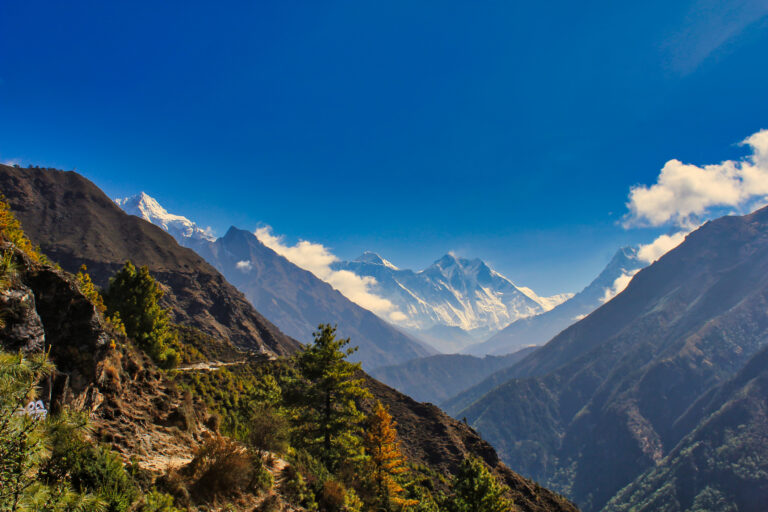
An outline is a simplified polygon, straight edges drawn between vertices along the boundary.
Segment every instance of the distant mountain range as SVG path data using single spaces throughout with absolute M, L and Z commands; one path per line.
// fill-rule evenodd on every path
M 557 334 L 593 311 L 607 300 L 615 290 L 617 280 L 628 279 L 645 264 L 638 259 L 636 248 L 621 248 L 599 276 L 582 291 L 549 311 L 517 320 L 484 342 L 473 344 L 464 348 L 463 353 L 478 357 L 457 354 L 433 356 L 379 369 L 372 374 L 392 387 L 425 401 L 436 403 L 453 412 L 459 411 L 511 377 L 511 366 L 530 352 L 530 348 L 544 344 Z M 443 345 L 434 342 L 435 346 L 447 346 L 452 342 L 459 343 L 465 338 L 454 339 L 468 333 L 458 327 L 436 326 L 428 331 L 416 332 L 423 340 L 428 333 L 445 340 Z
M 371 372 L 372 376 L 403 393 L 419 401 L 439 404 L 467 389 L 471 388 L 498 370 L 510 367 L 538 348 L 528 347 L 515 353 L 503 356 L 489 356 L 481 357 L 459 354 L 441 354 L 415 359 L 396 365 L 377 368 Z
M 373 277 L 377 281 L 371 288 L 376 294 L 390 300 L 406 317 L 397 324 L 425 340 L 443 352 L 454 352 L 485 338 L 516 320 L 546 311 L 570 298 L 572 294 L 563 294 L 551 297 L 540 297 L 528 288 L 518 286 L 479 259 L 470 260 L 447 254 L 422 271 L 400 269 L 377 254 L 367 252 L 355 260 L 335 263 L 334 268 L 353 272 L 358 275 Z
M 332 265 L 333 270 L 347 270 L 363 277 L 374 277 L 371 291 L 392 302 L 405 318 L 397 323 L 398 327 L 441 351 L 454 352 L 489 336 L 514 320 L 546 311 L 570 298 L 570 293 L 541 298 L 528 288 L 519 287 L 478 259 L 470 260 L 447 254 L 423 271 L 402 270 L 375 253 L 367 252 L 353 261 L 337 262 Z M 134 196 L 115 200 L 126 212 L 144 219 L 166 230 L 183 245 L 195 249 L 246 293 L 260 310 L 270 313 L 282 330 L 300 339 L 306 339 L 317 325 L 311 326 L 318 315 L 312 313 L 331 313 L 342 323 L 343 316 L 337 307 L 319 308 L 309 303 L 317 303 L 318 297 L 299 308 L 286 307 L 285 300 L 264 301 L 265 293 L 255 283 L 266 278 L 271 272 L 254 272 L 252 267 L 264 267 L 266 261 L 275 262 L 278 257 L 294 271 L 303 271 L 262 244 L 252 234 L 250 242 L 255 243 L 260 254 L 253 262 L 246 253 L 237 255 L 242 258 L 232 262 L 221 261 L 225 256 L 234 253 L 208 247 L 217 241 L 208 231 L 201 228 L 188 218 L 170 213 L 153 198 L 143 192 Z M 359 336 L 367 330 L 349 329 L 349 335 Z M 324 303 L 338 302 L 338 298 L 325 297 Z M 415 356 L 416 351 L 405 351 L 404 356 Z M 346 304 L 344 315 L 355 309 Z M 361 358 L 365 359 L 365 350 L 361 347 Z M 286 282 L 298 282 L 290 276 Z M 392 337 L 403 338 L 401 333 Z M 358 309 L 356 316 L 363 315 Z M 244 279 L 251 281 L 246 286 Z
M 128 213 L 142 218 L 166 230 L 174 236 L 180 244 L 194 250 L 215 267 L 248 298 L 253 305 L 287 334 L 304 343 L 311 341 L 312 334 L 320 323 L 337 324 L 341 336 L 350 337 L 359 350 L 350 359 L 361 361 L 367 370 L 434 354 L 434 350 L 392 326 L 374 314 L 351 301 L 313 274 L 300 268 L 261 243 L 253 233 L 231 227 L 223 238 L 214 239 L 189 219 L 170 214 L 151 197 L 142 193 L 136 196 L 116 201 Z
M 498 355 L 513 353 L 524 347 L 542 345 L 566 328 L 601 306 L 608 299 L 616 281 L 623 276 L 628 278 L 647 264 L 638 259 L 636 248 L 625 247 L 619 249 L 607 266 L 588 286 L 568 300 L 548 311 L 532 316 L 516 320 L 484 342 L 468 346 L 463 352 L 475 355 L 493 354 Z
M 249 298 L 254 305 L 274 320 L 281 330 L 302 341 L 309 340 L 318 323 L 332 318 L 339 323 L 342 334 L 352 337 L 360 347 L 359 357 L 369 369 L 379 366 L 397 364 L 438 351 L 450 353 L 459 352 L 480 356 L 511 354 L 525 347 L 541 345 L 559 332 L 600 306 L 619 276 L 629 276 L 643 266 L 632 248 L 622 248 L 596 279 L 577 295 L 563 294 L 542 298 L 528 288 L 517 285 L 479 259 L 470 260 L 447 254 L 425 269 L 417 271 L 399 268 L 376 253 L 367 252 L 354 260 L 333 263 L 332 269 L 349 271 L 359 276 L 373 278 L 370 291 L 390 301 L 403 316 L 403 320 L 381 319 L 349 300 L 313 274 L 301 269 L 263 244 L 251 233 L 233 228 L 219 240 L 188 218 L 170 213 L 153 198 L 143 192 L 134 196 L 115 200 L 126 212 L 144 219 L 166 230 L 182 245 L 194 249 L 218 269 Z

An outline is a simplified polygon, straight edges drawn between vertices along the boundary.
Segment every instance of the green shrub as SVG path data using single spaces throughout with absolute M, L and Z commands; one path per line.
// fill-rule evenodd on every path
M 471 512 L 475 511 L 494 512 L 511 512 L 515 509 L 511 501 L 505 496 L 507 489 L 499 483 L 480 459 L 470 456 L 463 461 L 452 483 L 452 495 L 444 502 L 444 508 L 450 512 Z
M 107 509 L 104 500 L 90 494 L 74 492 L 69 473 L 55 477 L 45 469 L 51 459 L 46 449 L 51 442 L 51 433 L 57 429 L 65 428 L 74 432 L 80 427 L 68 415 L 50 416 L 44 419 L 17 413 L 18 408 L 34 397 L 35 387 L 38 381 L 54 369 L 43 355 L 29 356 L 0 352 L 0 512 L 17 511 L 79 511 L 100 512 Z
M 295 506 L 300 506 L 311 511 L 318 508 L 312 490 L 302 475 L 294 465 L 288 465 L 283 469 L 280 487 L 280 492 L 289 503 Z
M 110 284 L 104 299 L 108 314 L 112 316 L 118 314 L 128 336 L 136 341 L 141 348 L 162 368 L 172 368 L 178 365 L 180 357 L 177 351 L 172 347 L 178 345 L 178 335 L 171 322 L 169 310 L 161 308 L 159 301 L 163 294 L 160 287 L 150 274 L 146 266 L 137 269 L 129 260 L 110 280 Z
M 70 481 L 72 486 L 76 491 L 93 493 L 105 501 L 109 512 L 127 512 L 138 496 L 138 490 L 119 456 L 105 447 L 88 442 L 84 437 L 81 430 L 71 424 L 59 424 L 49 432 L 51 452 L 49 460 L 44 464 L 45 479 L 50 483 L 66 479 Z
M 173 497 L 169 495 L 155 490 L 153 490 L 144 496 L 144 503 L 139 510 L 142 512 L 181 512 L 181 510 L 175 507 Z
M 4 197 L 0 194 L 0 242 L 10 242 L 27 255 L 32 261 L 40 263 L 48 263 L 47 259 L 42 253 L 39 248 L 34 246 L 24 233 L 20 222 L 16 219 Z

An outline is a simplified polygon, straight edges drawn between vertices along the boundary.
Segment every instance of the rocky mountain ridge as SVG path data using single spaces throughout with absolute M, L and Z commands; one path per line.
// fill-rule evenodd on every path
M 524 347 L 542 345 L 566 328 L 587 315 L 602 305 L 613 287 L 616 280 L 624 276 L 629 277 L 645 266 L 645 262 L 639 261 L 636 248 L 624 247 L 619 250 L 599 275 L 584 289 L 548 311 L 516 320 L 483 342 L 469 346 L 462 352 L 475 355 L 493 354 L 500 355 L 514 352 Z
M 524 472 L 562 491 L 586 510 L 599 510 L 645 472 L 663 463 L 685 437 L 705 427 L 706 420 L 691 416 L 690 407 L 748 366 L 748 361 L 768 343 L 768 208 L 743 217 L 725 217 L 705 224 L 651 266 L 637 273 L 624 291 L 506 371 L 506 380 L 478 399 L 471 400 L 453 413 L 466 419 L 493 443 L 505 461 L 514 461 Z M 646 497 L 637 503 L 622 497 L 623 506 L 632 508 L 671 484 L 666 479 L 643 479 L 644 485 L 656 485 L 633 495 Z M 738 489 L 736 481 L 700 481 L 701 486 L 713 485 L 730 500 Z M 739 458 L 722 452 L 723 458 L 718 464 L 738 463 Z M 746 430 L 759 415 L 740 418 Z M 713 474 L 701 471 L 698 477 L 711 478 Z
M 301 344 L 284 334 L 250 305 L 243 295 L 224 279 L 222 275 L 191 250 L 179 246 L 169 234 L 147 222 L 126 214 L 95 185 L 77 173 L 35 168 L 18 168 L 0 165 L 0 189 L 30 238 L 41 247 L 42 251 L 68 271 L 76 272 L 84 263 L 97 285 L 106 286 L 110 277 L 129 259 L 138 265 L 146 265 L 165 290 L 163 305 L 170 308 L 177 323 L 193 326 L 216 338 L 230 341 L 242 348 L 277 355 L 285 355 L 297 351 Z
M 332 268 L 351 271 L 360 276 L 372 277 L 377 281 L 371 287 L 375 293 L 391 301 L 405 315 L 398 325 L 429 341 L 438 349 L 445 352 L 454 352 L 485 338 L 516 320 L 546 311 L 569 298 L 569 293 L 551 297 L 540 297 L 528 288 L 518 286 L 479 259 L 470 260 L 448 253 L 420 272 L 398 268 L 375 253 L 366 253 L 355 260 L 334 263 Z
M 275 322 L 282 330 L 298 340 L 308 342 L 319 324 L 332 318 L 341 336 L 351 337 L 358 349 L 351 359 L 363 362 L 364 369 L 371 369 L 384 365 L 397 363 L 432 354 L 434 350 L 426 346 L 392 326 L 371 312 L 350 301 L 339 292 L 313 274 L 298 267 L 260 242 L 253 233 L 231 227 L 224 236 L 213 242 L 205 240 L 186 240 L 187 244 L 224 274 L 249 300 L 260 311 Z

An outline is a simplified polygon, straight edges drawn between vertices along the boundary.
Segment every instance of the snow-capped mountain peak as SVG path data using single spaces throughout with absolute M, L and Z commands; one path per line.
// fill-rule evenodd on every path
M 353 261 L 377 265 L 381 265 L 390 269 L 399 270 L 398 267 L 393 264 L 389 261 L 383 258 L 375 252 L 367 251 Z
M 183 216 L 172 214 L 160 205 L 158 201 L 142 191 L 138 194 L 124 198 L 118 198 L 113 201 L 126 212 L 139 217 L 160 227 L 180 241 L 186 238 L 214 241 L 215 237 L 210 230 L 201 228 L 191 220 Z
M 606 300 L 621 291 L 635 273 L 646 265 L 637 255 L 637 248 L 629 247 L 622 247 L 616 253 L 604 269 L 590 284 L 577 294 L 548 311 L 514 322 L 486 341 L 467 348 L 465 352 L 477 355 L 492 354 L 496 355 L 507 354 L 526 346 L 543 344 L 570 325 L 580 320 L 602 305 Z M 524 293 L 527 289 L 520 288 Z
M 527 287 L 518 286 L 518 289 L 527 296 L 541 305 L 544 311 L 548 311 L 573 297 L 575 293 L 562 293 L 546 297 L 542 297 L 538 295 L 531 289 Z
M 451 351 L 482 339 L 504 327 L 515 320 L 542 312 L 552 308 L 556 298 L 540 298 L 530 290 L 519 287 L 479 259 L 465 259 L 451 253 L 446 254 L 421 271 L 399 269 L 377 254 L 368 252 L 353 261 L 338 262 L 333 265 L 335 269 L 351 271 L 360 276 L 370 276 L 376 280 L 373 289 L 380 296 L 384 297 L 405 313 L 405 317 L 398 325 L 427 340 L 440 350 Z

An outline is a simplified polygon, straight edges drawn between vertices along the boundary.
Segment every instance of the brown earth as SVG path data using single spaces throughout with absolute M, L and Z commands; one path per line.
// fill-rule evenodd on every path
M 69 272 L 76 272 L 82 264 L 87 265 L 89 273 L 99 286 L 106 286 L 110 277 L 129 259 L 135 264 L 148 266 L 152 275 L 165 289 L 163 305 L 170 308 L 176 323 L 193 326 L 216 338 L 229 341 L 242 348 L 283 355 L 295 352 L 301 344 L 282 333 L 252 307 L 240 292 L 225 280 L 223 276 L 193 251 L 179 246 L 173 238 L 161 229 L 136 217 L 127 215 L 94 184 L 77 173 L 35 168 L 24 169 L 0 165 L 0 189 L 31 240 L 40 246 L 43 252 Z

